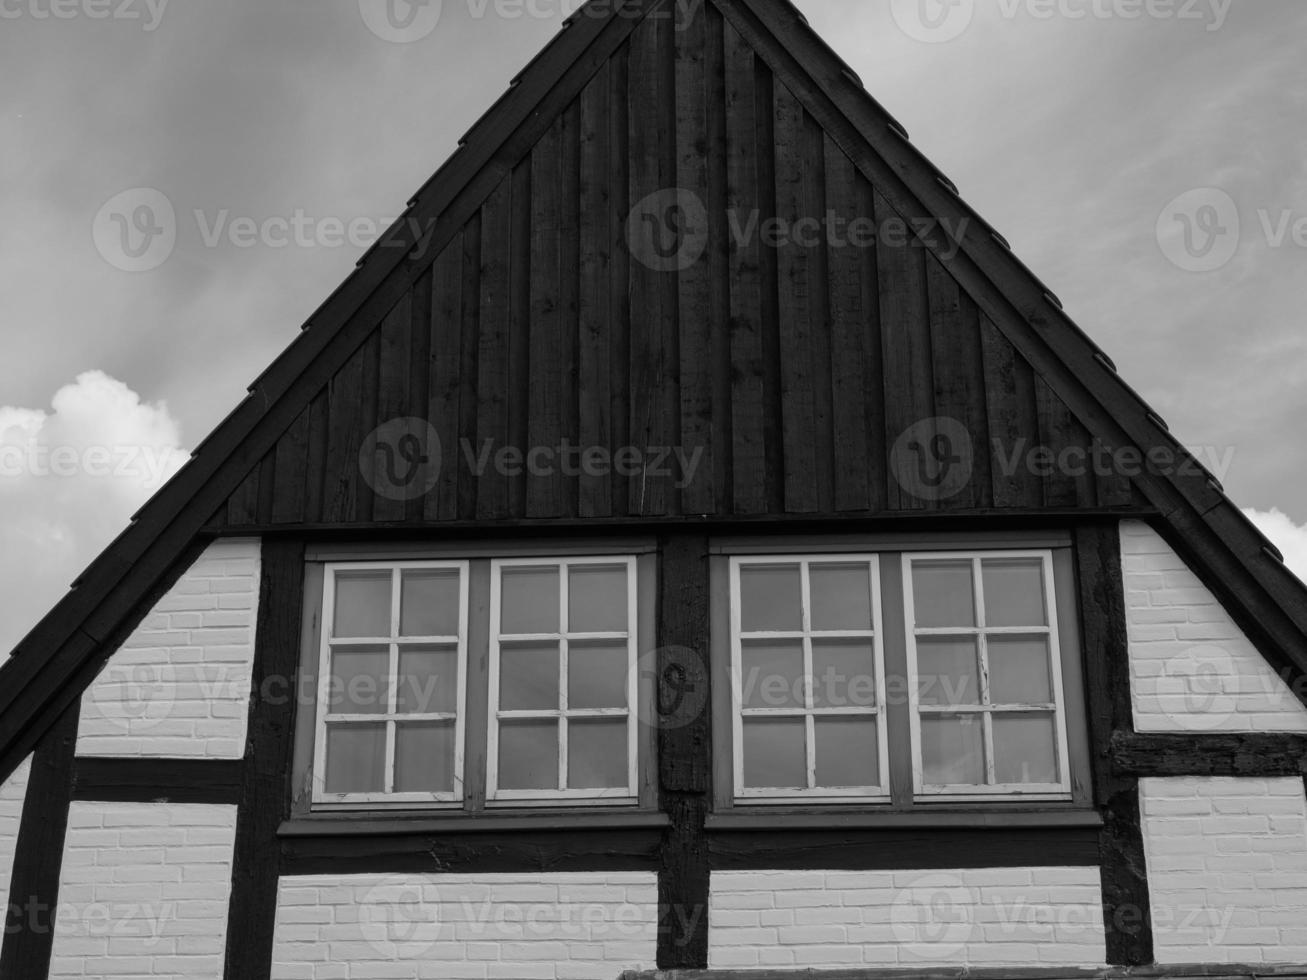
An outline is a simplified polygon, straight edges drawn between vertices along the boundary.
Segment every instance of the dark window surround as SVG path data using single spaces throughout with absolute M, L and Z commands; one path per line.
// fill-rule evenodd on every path
M 302 699 L 295 721 L 291 820 L 282 832 L 334 833 L 343 824 L 371 827 L 375 833 L 391 832 L 397 827 L 438 824 L 451 830 L 467 829 L 537 817 L 580 827 L 639 825 L 657 811 L 656 728 L 646 722 L 654 713 L 654 675 L 652 667 L 639 658 L 637 721 L 638 761 L 638 802 L 611 803 L 606 801 L 488 801 L 486 797 L 491 559 L 500 558 L 629 555 L 636 556 L 638 649 L 640 658 L 655 649 L 656 547 L 651 539 L 629 538 L 587 542 L 574 538 L 523 542 L 452 543 L 440 546 L 416 543 L 381 546 L 374 544 L 311 545 L 307 547 L 299 667 L 293 690 Z M 314 762 L 315 713 L 312 702 L 317 683 L 324 571 L 327 562 L 429 560 L 470 559 L 468 645 L 464 765 L 464 799 L 462 804 L 354 804 L 323 807 L 311 804 L 311 779 Z
M 1081 811 L 1084 820 L 1096 824 L 1093 803 L 1075 563 L 1070 532 L 1023 532 L 955 533 L 752 536 L 722 537 L 712 541 L 710 563 L 712 705 L 714 813 L 709 816 L 709 828 L 780 827 L 824 814 L 831 822 L 848 821 L 875 827 L 899 817 L 946 824 L 990 815 L 1008 817 L 1018 823 L 1060 820 L 1069 812 Z M 1038 802 L 1023 800 L 932 801 L 912 798 L 911 753 L 893 746 L 906 746 L 910 707 L 903 701 L 889 705 L 891 802 L 805 803 L 755 803 L 734 800 L 729 632 L 729 558 L 733 555 L 880 553 L 886 671 L 895 671 L 904 661 L 904 618 L 890 613 L 903 608 L 900 554 L 909 551 L 1009 550 L 1046 549 L 1052 551 L 1056 605 L 1061 637 L 1061 657 L 1072 787 L 1070 800 Z

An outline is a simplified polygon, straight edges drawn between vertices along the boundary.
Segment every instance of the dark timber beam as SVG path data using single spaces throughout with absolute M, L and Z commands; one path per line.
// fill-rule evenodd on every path
M 295 699 L 268 693 L 290 690 L 289 684 L 267 683 L 272 679 L 292 679 L 297 671 L 305 565 L 303 541 L 291 539 L 265 540 L 262 545 L 260 589 L 255 638 L 255 654 L 245 754 L 240 791 L 228 919 L 224 980 L 258 980 L 271 974 L 279 866 L 277 828 L 289 814 Z
M 76 745 L 80 700 L 75 700 L 47 733 L 34 752 L 16 845 L 10 885 L 3 948 L 0 952 L 0 980 L 34 980 L 48 976 L 51 959 L 63 852 L 71 797 L 72 774 L 71 767 Z
M 671 821 L 664 833 L 658 878 L 659 915 L 657 964 L 660 969 L 707 968 L 708 941 L 709 859 L 704 826 L 710 799 L 712 758 L 709 677 L 709 553 L 707 536 L 698 532 L 666 536 L 661 542 L 657 611 L 658 755 L 661 806 Z
M 72 798 L 76 800 L 107 802 L 158 802 L 198 804 L 235 804 L 239 802 L 242 784 L 242 764 L 239 760 L 124 758 L 79 758 L 74 761 Z
M 1143 843 L 1137 776 L 1124 772 L 1116 764 L 1112 740 L 1120 733 L 1133 734 L 1124 592 L 1119 533 L 1116 522 L 1085 524 L 1074 534 L 1083 638 L 1083 653 L 1095 796 L 1104 819 L 1099 842 L 1107 962 L 1115 966 L 1141 966 L 1154 962 L 1150 901 Z

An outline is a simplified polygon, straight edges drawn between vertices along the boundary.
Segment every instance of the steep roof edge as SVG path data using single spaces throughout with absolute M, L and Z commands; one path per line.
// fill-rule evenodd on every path
M 388 311 L 484 196 L 512 168 L 514 138 L 527 123 L 561 108 L 650 11 L 670 0 L 597 0 L 579 10 L 461 140 L 457 150 L 415 196 L 407 210 L 309 319 L 302 334 L 252 383 L 245 399 L 197 448 L 193 459 L 134 516 L 128 527 L 80 576 L 71 590 L 20 643 L 0 671 L 0 779 L 7 778 L 53 719 L 76 700 L 127 619 L 194 548 L 206 522 L 293 421 L 299 410 Z M 1154 412 L 1119 378 L 1112 363 L 1061 310 L 1061 305 L 988 225 L 958 198 L 955 187 L 907 140 L 907 135 L 787 0 L 712 0 L 869 179 L 900 208 L 920 208 L 963 229 L 956 257 L 944 259 L 941 242 L 928 243 L 977 303 L 1094 433 L 1116 445 L 1181 449 Z M 1137 482 L 1165 520 L 1164 531 L 1199 567 L 1274 665 L 1307 674 L 1307 589 L 1284 566 L 1279 554 L 1226 497 L 1219 484 L 1199 467 L 1194 476 L 1148 474 Z
M 1245 610 L 1242 626 L 1263 635 L 1293 667 L 1307 675 L 1307 587 L 1284 565 L 1282 553 L 1230 501 L 1219 482 L 1177 441 L 1158 414 L 1120 377 L 1113 362 L 1064 311 L 1059 300 L 1011 250 L 1006 240 L 960 198 L 954 184 L 910 142 L 904 129 L 864 88 L 856 75 L 815 31 L 790 0 L 713 0 L 738 32 L 749 41 L 866 176 L 899 207 L 922 207 L 927 215 L 951 220 L 950 228 L 963 230 L 955 257 L 946 256 L 947 243 L 934 237 L 925 243 L 1092 431 L 1115 445 L 1133 444 L 1146 452 L 1155 446 L 1184 454 L 1193 464 L 1166 474 L 1148 473 L 1136 481 L 1163 518 L 1163 532 L 1207 572 L 1204 578 Z M 1264 642 L 1258 644 L 1264 654 L 1273 653 Z M 1307 704 L 1307 691 L 1297 691 Z
M 669 0 L 600 0 L 582 7 L 565 20 L 559 33 L 510 81 L 509 88 L 458 142 L 458 147 L 410 201 L 404 213 L 359 260 L 355 269 L 307 319 L 299 336 L 250 384 L 247 395 L 198 446 L 189 462 L 132 517 L 127 527 L 73 582 L 69 592 L 26 635 L 0 669 L 0 780 L 13 771 L 51 720 L 81 694 L 63 690 L 117 630 L 120 623 L 178 561 L 222 503 L 293 421 L 305 391 L 310 395 L 332 376 L 322 363 L 337 363 L 355 349 L 462 225 L 470 196 L 484 197 L 513 166 L 514 136 L 535 118 L 556 113 L 640 23 L 653 10 Z

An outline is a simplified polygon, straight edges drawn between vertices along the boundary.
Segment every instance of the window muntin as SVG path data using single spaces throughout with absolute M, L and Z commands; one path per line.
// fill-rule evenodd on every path
M 457 803 L 463 798 L 468 618 L 468 562 L 462 561 L 329 563 L 325 568 L 315 723 L 313 802 L 323 804 L 382 803 Z
M 633 801 L 637 794 L 637 577 L 634 557 L 498 559 L 491 562 L 487 800 Z
M 1065 798 L 1070 794 L 1069 760 L 1052 558 L 1050 551 L 904 553 L 902 561 L 914 794 L 930 797 Z
M 888 754 L 879 568 L 876 555 L 781 556 L 732 557 L 730 567 L 730 627 L 735 797 L 754 802 L 804 800 L 888 799 Z

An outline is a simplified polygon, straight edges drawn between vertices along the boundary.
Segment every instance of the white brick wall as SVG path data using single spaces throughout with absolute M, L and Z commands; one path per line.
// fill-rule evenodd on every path
M 1266 662 L 1209 591 L 1159 535 L 1143 522 L 1127 521 L 1120 524 L 1135 727 L 1141 731 L 1280 731 L 1307 732 L 1307 710 Z
M 279 885 L 273 980 L 336 980 L 340 978 L 452 978 L 458 980 L 489 978 L 614 978 L 627 969 L 653 969 L 656 961 L 657 891 L 655 874 L 642 872 L 509 875 L 375 875 L 285 877 Z
M 30 755 L 0 787 L 0 897 L 8 900 L 14 859 L 23 806 L 30 773 L 31 761 Z
M 83 696 L 77 751 L 84 756 L 186 757 L 239 758 L 243 755 L 252 669 L 260 555 L 258 539 L 233 539 L 214 542 L 144 619 Z
M 1097 966 L 1106 962 L 1098 868 L 1037 868 L 894 872 L 810 871 L 721 872 L 712 874 L 709 963 L 712 968 L 785 968 L 1041 965 Z
M 50 978 L 126 978 L 222 980 L 236 815 L 235 806 L 165 804 L 72 803 L 62 868 Z
M 1228 963 L 1307 962 L 1307 800 L 1301 778 L 1259 779 L 1225 777 L 1142 778 L 1140 788 L 1145 850 L 1149 878 L 1156 960 L 1163 963 L 1224 962 Z

